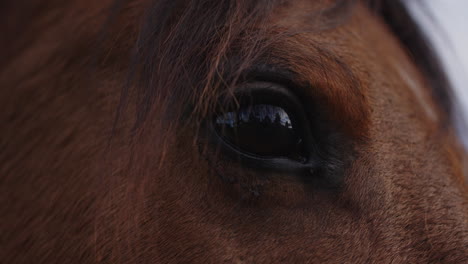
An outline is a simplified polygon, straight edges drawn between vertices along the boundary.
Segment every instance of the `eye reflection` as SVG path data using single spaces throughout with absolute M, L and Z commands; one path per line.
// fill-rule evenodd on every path
M 281 126 L 289 129 L 293 129 L 289 116 L 284 109 L 276 106 L 261 104 L 245 108 L 241 108 L 238 112 L 228 112 L 223 115 L 216 118 L 216 125 L 222 125 L 229 126 L 232 128 L 240 124 L 244 123 L 259 122 L 265 124 L 265 125 L 270 124 L 274 126 Z

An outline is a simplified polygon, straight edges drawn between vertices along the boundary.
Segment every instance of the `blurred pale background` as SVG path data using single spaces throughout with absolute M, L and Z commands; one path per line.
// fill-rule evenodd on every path
M 407 5 L 419 23 L 423 28 L 439 56 L 449 78 L 453 89 L 454 98 L 453 99 L 456 106 L 455 119 L 459 134 L 466 148 L 468 149 L 468 49 L 468 0 L 407 0 Z

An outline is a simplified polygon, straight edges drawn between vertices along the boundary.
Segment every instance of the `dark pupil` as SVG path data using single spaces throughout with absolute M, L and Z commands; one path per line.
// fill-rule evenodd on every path
M 277 106 L 264 104 L 259 104 L 247 107 L 242 107 L 237 111 L 227 112 L 216 117 L 215 120 L 216 129 L 221 136 L 230 143 L 240 149 L 257 155 L 266 156 L 278 156 L 294 158 L 298 155 L 301 141 L 296 132 L 290 117 L 286 111 L 282 108 Z

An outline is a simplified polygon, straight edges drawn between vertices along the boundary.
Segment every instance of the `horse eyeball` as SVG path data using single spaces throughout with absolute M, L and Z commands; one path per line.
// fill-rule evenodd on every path
M 256 104 L 249 106 L 241 106 L 238 110 L 223 113 L 215 117 L 214 121 L 216 131 L 227 143 L 240 150 L 257 156 L 268 157 L 284 157 L 298 160 L 302 160 L 302 144 L 303 140 L 294 121 L 293 113 L 286 112 L 286 110 L 279 106 L 268 104 Z

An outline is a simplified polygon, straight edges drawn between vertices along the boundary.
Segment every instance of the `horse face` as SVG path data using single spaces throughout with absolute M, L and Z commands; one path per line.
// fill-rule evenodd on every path
M 351 7 L 352 12 L 340 12 L 340 4 L 333 8 L 328 2 L 294 1 L 271 6 L 258 4 L 267 14 L 260 20 L 244 15 L 244 20 L 236 20 L 243 9 L 226 5 L 239 12 L 202 14 L 211 7 L 224 8 L 222 0 L 199 7 L 174 1 L 159 1 L 154 8 L 144 0 L 127 3 L 99 46 L 89 45 L 88 40 L 100 35 L 100 28 L 90 23 L 105 24 L 104 7 L 94 3 L 85 8 L 94 20 L 84 19 L 78 12 L 87 2 L 66 5 L 69 15 L 56 18 L 59 22 L 43 28 L 40 40 L 60 39 L 56 45 L 33 44 L 14 61 L 1 75 L 0 82 L 19 87 L 12 97 L 28 107 L 21 109 L 9 102 L 4 120 L 9 120 L 9 128 L 3 133 L 12 138 L 2 157 L 7 182 L 11 188 L 5 192 L 13 202 L 7 207 L 9 232 L 9 262 L 27 261 L 96 262 L 125 263 L 246 262 L 411 263 L 441 262 L 462 263 L 468 258 L 467 196 L 461 173 L 460 154 L 450 130 L 440 130 L 444 115 L 431 96 L 427 81 L 383 22 L 361 2 Z M 140 28 L 138 20 L 146 9 L 157 14 L 154 28 Z M 128 69 L 128 57 L 136 40 L 136 53 L 149 47 L 159 48 L 137 58 L 134 68 Z M 112 138 L 102 131 L 111 128 L 120 94 L 124 94 Z M 263 111 L 273 114 L 269 124 L 251 119 Z M 236 122 L 236 133 L 243 132 L 241 140 L 229 134 L 229 122 Z M 223 21 L 227 17 L 228 27 L 202 21 Z M 147 85 L 145 90 L 139 88 L 140 82 L 127 82 L 132 77 Z M 27 65 L 21 62 L 34 60 L 42 63 Z M 37 112 L 39 122 L 28 119 Z M 31 72 L 35 77 L 21 78 Z M 272 126 L 277 113 L 280 120 Z M 72 28 L 76 33 L 63 35 Z M 199 37 L 204 31 L 213 34 Z M 170 23 L 170 31 L 162 26 Z M 151 43 L 151 36 L 160 36 Z M 164 14 L 165 8 L 174 12 Z M 89 69 L 89 60 L 95 68 Z
M 428 84 L 397 40 L 378 18 L 362 5 L 356 6 L 349 20 L 339 26 L 317 31 L 313 20 L 306 15 L 326 7 L 297 1 L 281 7 L 271 19 L 278 28 L 300 33 L 272 43 L 260 59 L 260 77 L 263 70 L 278 77 L 284 69 L 294 73 L 283 83 L 274 78 L 261 77 L 264 86 L 284 85 L 295 92 L 307 116 L 308 125 L 320 148 L 324 148 L 322 169 L 304 175 L 293 170 L 279 170 L 274 163 L 259 167 L 254 161 L 229 156 L 229 150 L 224 151 L 224 142 L 212 144 L 209 126 L 188 122 L 166 149 L 163 174 L 151 174 L 159 168 L 148 171 L 148 175 L 154 175 L 149 186 L 148 219 L 156 228 L 148 242 L 164 253 L 160 256 L 164 259 L 182 261 L 203 261 L 210 258 L 216 262 L 348 262 L 427 262 L 436 261 L 459 262 L 467 256 L 466 198 L 460 169 L 450 132 L 439 133 L 443 115 L 431 97 Z M 333 178 L 331 186 L 314 181 L 314 177 Z M 250 131 L 253 142 L 269 135 Z M 247 88 L 258 80 L 245 78 Z M 161 151 L 155 144 L 146 153 Z M 208 114 L 202 122 L 215 123 Z M 163 132 L 156 130 L 147 138 Z M 263 95 L 251 95 L 254 101 Z M 188 148 L 195 154 L 188 157 Z

